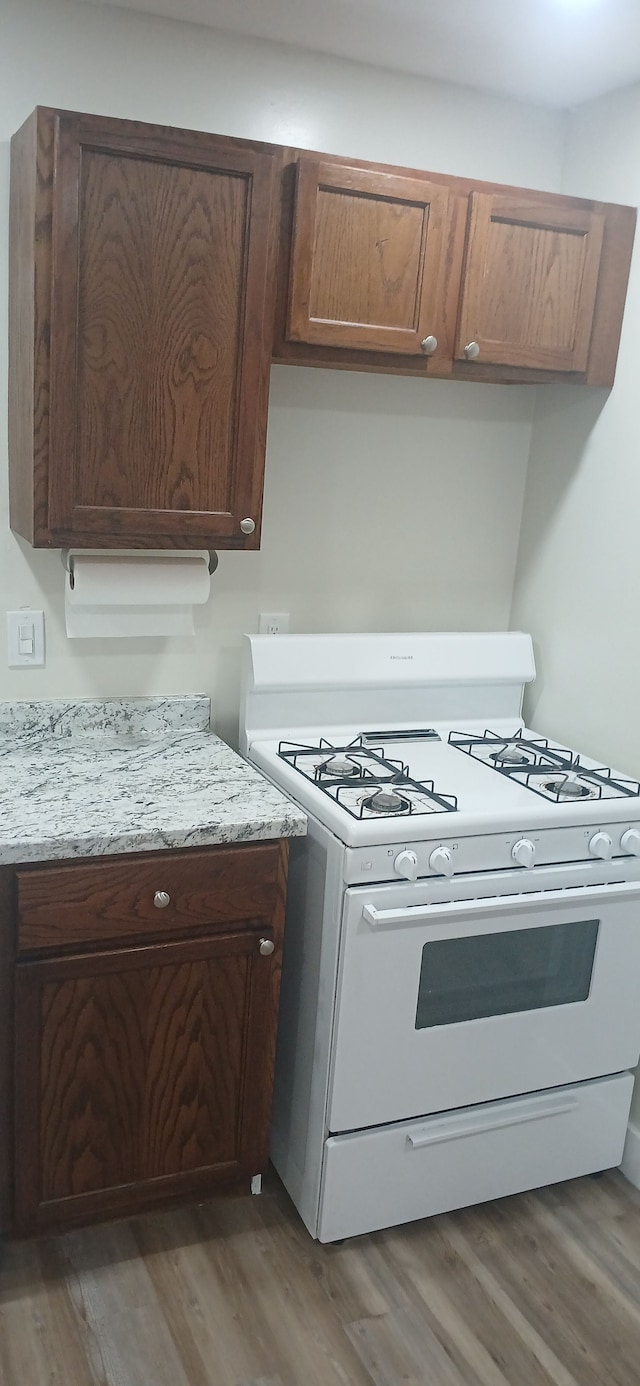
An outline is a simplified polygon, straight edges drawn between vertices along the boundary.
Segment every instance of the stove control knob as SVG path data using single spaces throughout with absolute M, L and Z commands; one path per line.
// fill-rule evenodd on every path
M 512 849 L 511 855 L 515 863 L 522 867 L 527 868 L 533 867 L 535 856 L 535 847 L 533 842 L 526 838 L 522 838 L 515 843 Z
M 589 851 L 591 855 L 602 860 L 610 860 L 612 855 L 613 845 L 612 840 L 609 834 L 599 830 L 591 839 L 589 843 Z
M 394 864 L 394 870 L 400 876 L 409 881 L 416 881 L 418 874 L 418 860 L 415 852 L 408 850 L 402 850 L 395 859 Z
M 620 845 L 622 852 L 636 856 L 640 856 L 640 831 L 637 829 L 629 829 L 622 834 Z
M 429 865 L 432 871 L 450 878 L 454 873 L 454 863 L 452 853 L 450 849 L 444 846 L 438 846 L 431 854 L 429 858 Z

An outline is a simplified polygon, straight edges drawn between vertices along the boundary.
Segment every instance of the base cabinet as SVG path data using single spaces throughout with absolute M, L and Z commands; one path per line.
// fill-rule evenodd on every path
M 139 1211 L 159 1203 L 207 1195 L 234 1186 L 249 1189 L 251 1178 L 263 1170 L 267 1159 L 281 952 L 281 902 L 279 898 L 269 917 L 202 932 L 202 936 L 78 951 L 60 956 L 18 957 L 15 968 L 14 1025 L 14 1168 L 13 1231 L 21 1235 Z M 234 848 L 238 874 L 253 856 L 256 849 Z M 283 862 L 287 845 L 267 847 Z M 115 864 L 107 861 L 101 868 L 113 873 Z M 230 849 L 224 849 L 226 879 Z

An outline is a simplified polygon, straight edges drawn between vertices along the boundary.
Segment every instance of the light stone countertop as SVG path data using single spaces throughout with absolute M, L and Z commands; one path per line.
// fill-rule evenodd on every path
M 305 835 L 307 818 L 301 809 L 209 730 L 210 699 L 198 695 L 181 697 L 0 703 L 0 865 L 253 841 Z

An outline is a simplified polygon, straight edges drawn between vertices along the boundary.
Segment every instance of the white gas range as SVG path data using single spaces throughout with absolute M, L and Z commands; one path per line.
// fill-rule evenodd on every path
M 536 674 L 528 635 L 486 634 L 247 637 L 242 720 L 247 755 L 308 811 L 310 836 L 292 850 L 272 1147 L 274 1162 L 311 1233 L 325 1242 L 619 1164 L 640 1044 L 640 784 L 521 726 L 523 688 Z

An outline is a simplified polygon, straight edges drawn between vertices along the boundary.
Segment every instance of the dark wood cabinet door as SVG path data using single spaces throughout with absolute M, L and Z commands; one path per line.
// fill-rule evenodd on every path
M 315 344 L 421 356 L 423 340 L 441 334 L 445 269 L 444 243 L 448 193 L 446 187 L 422 180 L 310 158 L 300 158 L 298 166 L 287 332 L 291 340 Z
M 464 267 L 456 359 L 468 359 L 470 343 L 480 348 L 472 357 L 479 363 L 583 373 L 587 368 L 596 300 L 604 224 L 602 213 L 572 206 L 568 199 L 531 197 L 515 192 L 511 194 L 475 193 L 471 194 L 467 249 Z
M 48 416 L 36 437 L 35 509 L 46 519 L 36 542 L 129 547 L 256 547 L 259 543 L 274 294 L 280 164 L 277 148 L 191 132 L 71 113 L 37 112 L 38 165 L 36 218 L 50 209 L 50 223 L 41 217 L 36 250 L 51 286 L 47 300 L 37 301 L 35 391 L 47 390 Z M 29 142 L 21 131 L 14 147 L 14 237 L 21 237 L 20 183 L 29 180 Z M 247 536 L 240 527 L 244 519 L 256 526 Z M 51 224 L 51 246 L 41 244 Z
M 260 940 L 273 938 L 273 930 L 263 929 L 210 939 L 19 963 L 15 972 L 15 1220 L 18 1233 L 132 1212 L 172 1198 L 205 1195 L 258 1173 L 266 1163 L 280 964 L 279 932 L 273 954 L 261 953 Z

